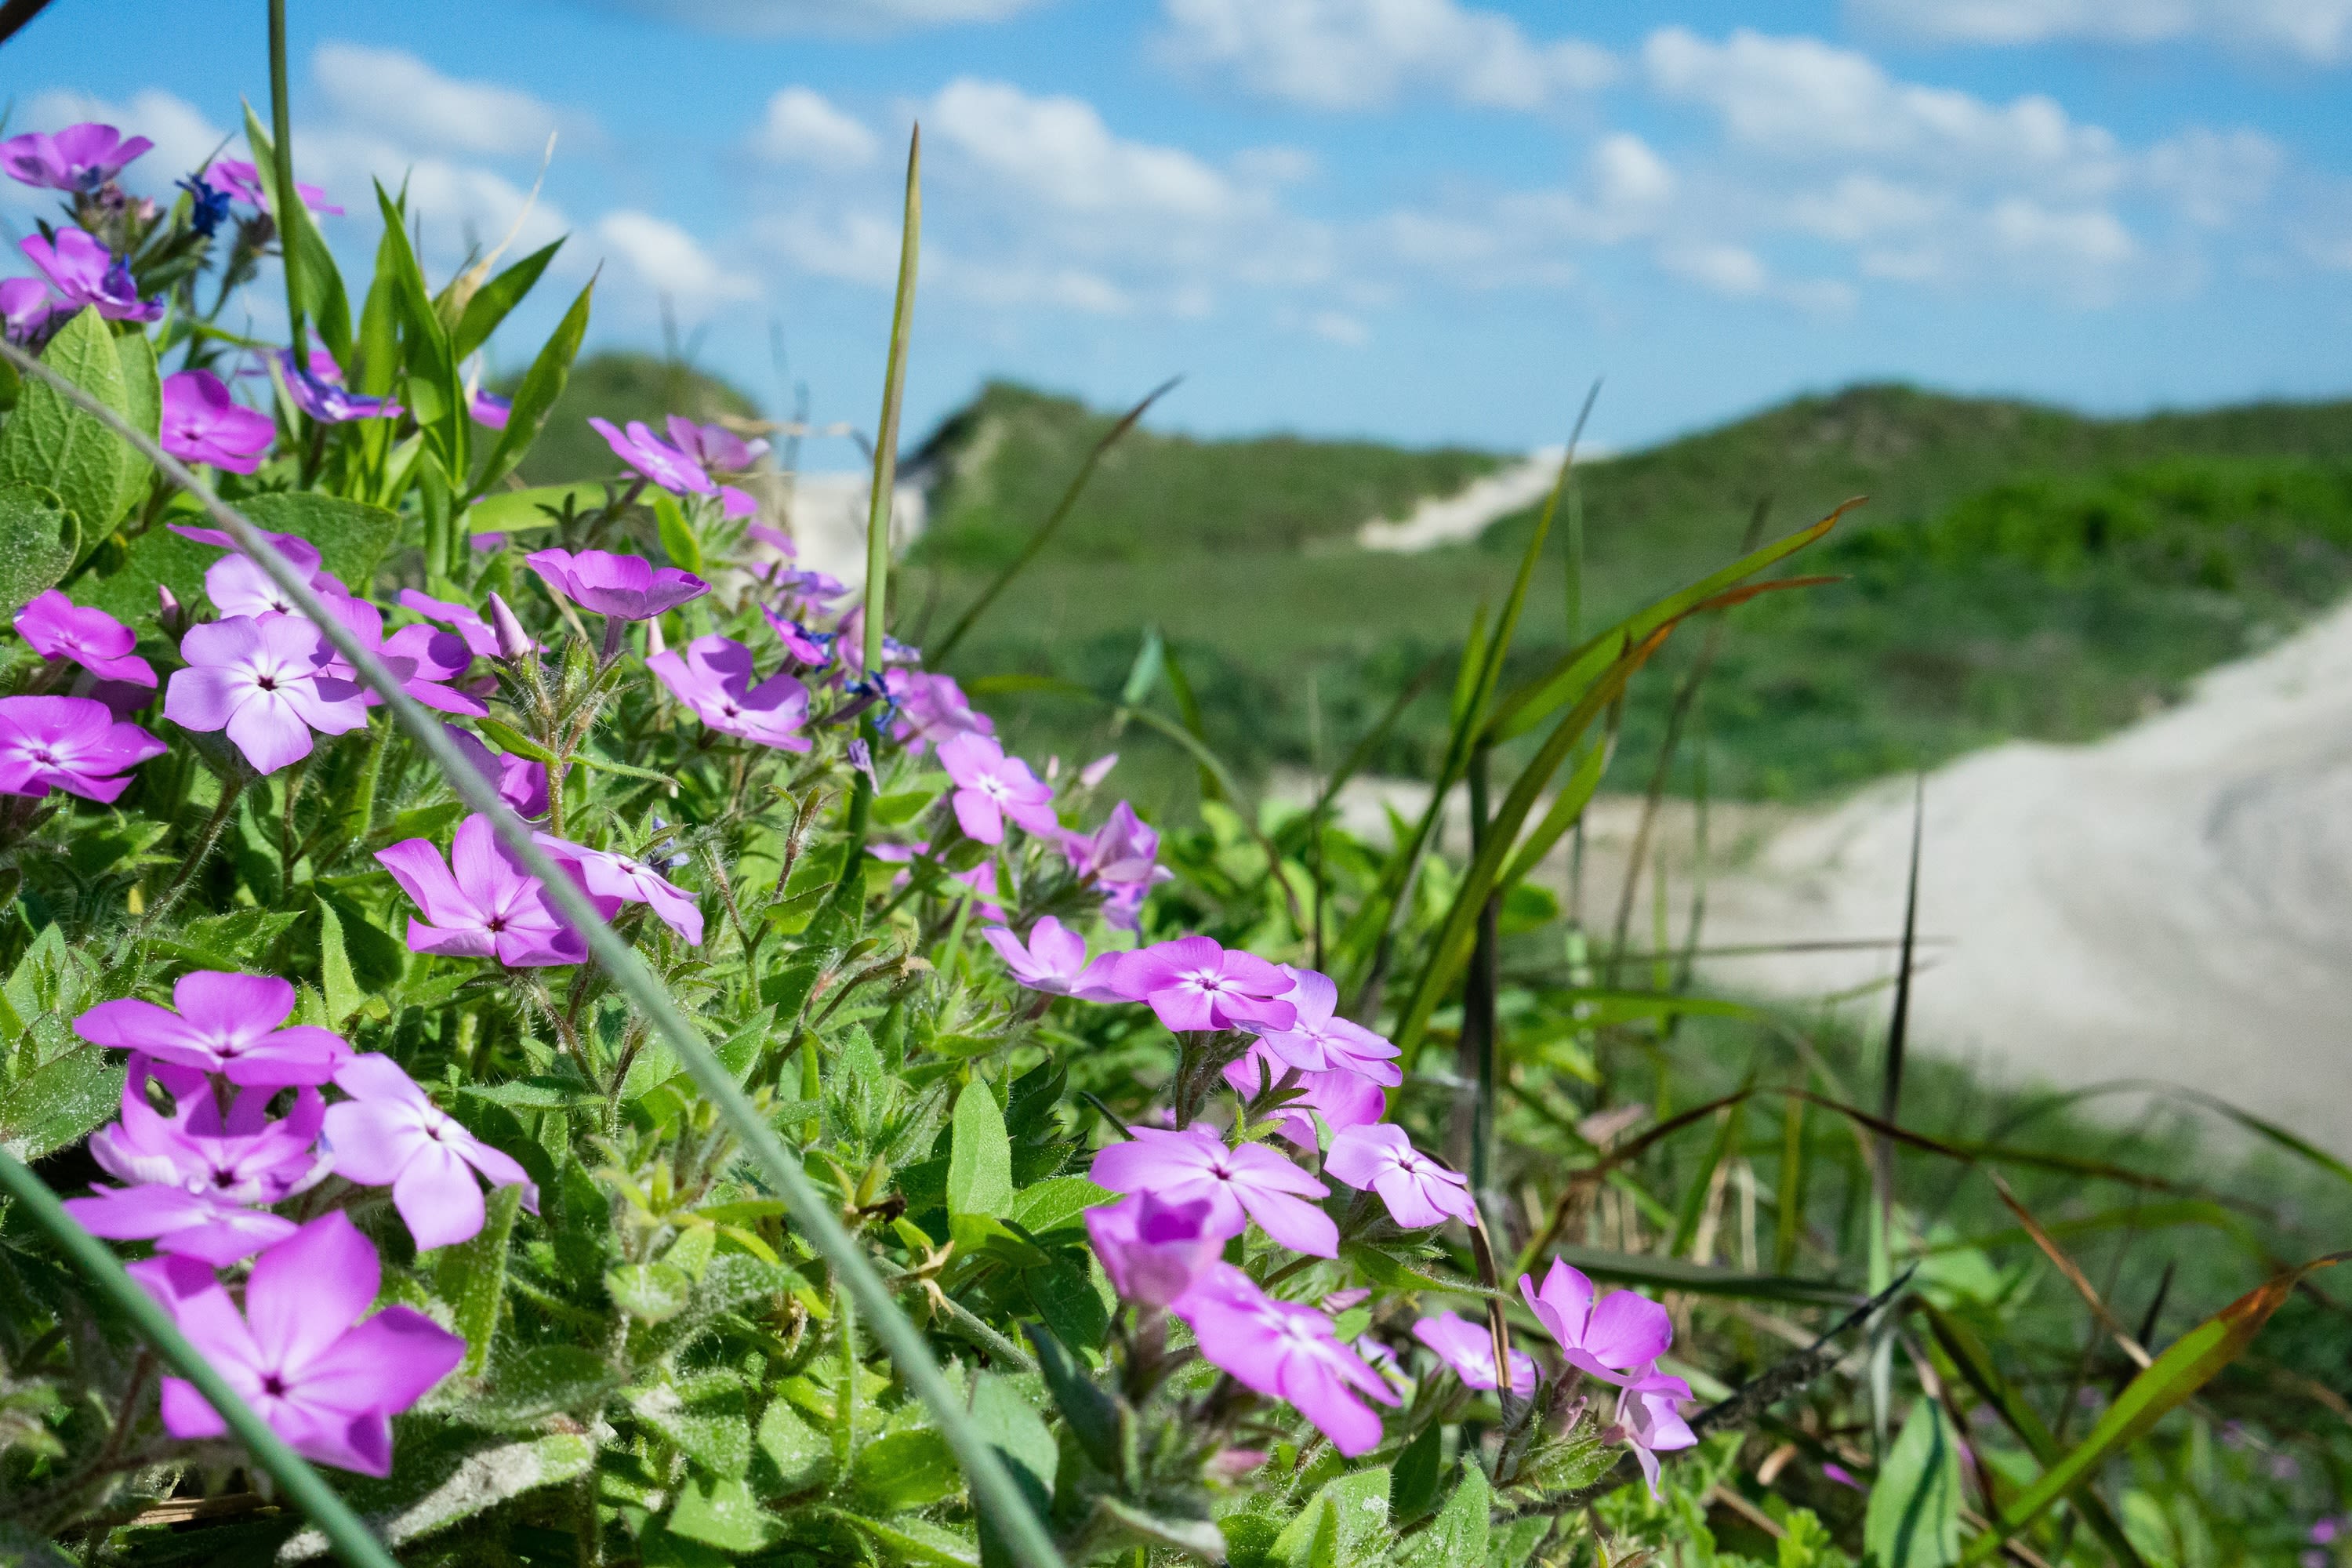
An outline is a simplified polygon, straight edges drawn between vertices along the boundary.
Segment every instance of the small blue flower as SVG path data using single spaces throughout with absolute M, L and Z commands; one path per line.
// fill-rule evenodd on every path
M 201 237 L 212 237 L 228 215 L 233 198 L 230 192 L 215 188 L 206 182 L 200 173 L 176 182 L 178 187 L 187 192 L 192 199 L 191 227 Z

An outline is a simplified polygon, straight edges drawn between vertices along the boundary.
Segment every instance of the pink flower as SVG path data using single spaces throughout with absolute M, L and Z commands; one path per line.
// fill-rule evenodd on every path
M 737 473 L 750 468 L 758 457 L 770 449 L 765 439 L 746 440 L 719 424 L 699 425 L 674 413 L 667 417 L 667 428 L 677 451 L 709 470 Z M 632 426 L 632 434 L 640 426 Z
M 572 552 L 549 548 L 525 556 L 525 563 L 552 588 L 584 609 L 626 621 L 649 619 L 709 593 L 709 584 L 693 574 L 676 568 L 656 568 L 642 557 L 593 551 Z
M 1568 1363 L 1621 1388 L 1637 1384 L 1672 1343 L 1672 1323 L 1664 1308 L 1630 1290 L 1618 1290 L 1596 1300 L 1593 1284 L 1582 1272 L 1556 1258 L 1539 1293 L 1528 1275 L 1519 1279 L 1522 1295 L 1539 1321 L 1560 1346 Z
M 951 804 L 964 832 L 980 844 L 1002 844 L 1007 816 L 1029 832 L 1049 837 L 1059 833 L 1060 826 L 1052 805 L 1052 789 L 1035 778 L 1024 761 L 1007 757 L 999 744 L 988 736 L 968 731 L 952 737 L 939 745 L 939 759 L 957 786 Z
M 256 163 L 247 160 L 213 160 L 202 173 L 205 181 L 258 211 L 268 207 Z M 297 196 L 306 209 L 318 216 L 343 216 L 344 208 L 328 203 L 323 190 L 315 184 L 297 182 Z
M 1102 825 L 1091 834 L 1066 830 L 1059 835 L 1066 859 L 1080 878 L 1105 884 L 1146 884 L 1167 879 L 1173 874 L 1156 863 L 1160 835 L 1136 815 L 1130 804 L 1121 800 Z
M 562 918 L 542 883 L 526 872 L 497 837 L 488 817 L 475 814 L 457 826 L 447 863 L 430 841 L 415 837 L 386 847 L 375 855 L 426 917 L 410 920 L 406 940 L 413 952 L 445 955 L 490 958 L 509 968 L 575 964 L 586 957 L 585 939 Z M 618 905 L 600 900 L 600 913 L 608 918 Z
M 1310 1071 L 1341 1069 L 1355 1072 L 1381 1085 L 1393 1086 L 1402 1082 L 1402 1072 L 1393 1060 L 1399 1048 L 1373 1032 L 1336 1015 L 1337 986 L 1328 977 L 1316 972 L 1283 965 L 1291 984 L 1279 994 L 1295 1008 L 1295 1021 L 1286 1028 L 1265 1030 L 1261 1037 L 1269 1050 L 1286 1064 Z
M 1220 1258 L 1224 1237 L 1215 1234 L 1209 1221 L 1213 1205 L 1205 1197 L 1172 1204 L 1148 1191 L 1087 1211 L 1086 1223 L 1092 1244 L 1113 1287 L 1122 1299 L 1152 1308 L 1165 1308 L 1185 1293 Z
M 404 589 L 397 597 L 400 605 L 427 619 L 448 626 L 460 637 L 468 651 L 475 657 L 488 658 L 503 657 L 495 628 L 470 606 L 433 597 L 414 589 Z
M 1097 786 L 1116 765 L 1118 760 L 1118 752 L 1110 752 L 1097 758 L 1085 766 L 1078 774 L 1078 784 L 1082 789 L 1091 790 Z
M 1055 917 L 1046 916 L 1034 922 L 1026 944 L 1011 930 L 1000 927 L 985 928 L 981 934 L 1004 961 L 1019 983 L 1029 989 L 1096 1002 L 1116 1002 L 1123 999 L 1108 978 L 1119 954 L 1106 954 L 1088 963 L 1086 938 L 1067 929 Z
M 899 710 L 893 726 L 894 737 L 908 743 L 910 752 L 920 756 L 928 744 L 940 744 L 964 734 L 992 735 L 994 725 L 990 717 L 974 710 L 952 677 L 893 668 L 884 672 L 884 689 Z
M 511 398 L 477 388 L 469 394 L 468 406 L 469 416 L 474 421 L 488 428 L 502 431 L 506 430 L 511 416 Z
M 205 971 L 184 973 L 173 985 L 173 1009 L 135 997 L 102 1003 L 80 1015 L 73 1023 L 77 1033 L 95 1045 L 139 1052 L 163 1062 L 222 1074 L 239 1086 L 324 1085 L 352 1053 L 349 1044 L 327 1029 L 305 1025 L 282 1027 L 298 1000 L 295 986 L 278 977 Z
M 197 370 L 176 373 L 163 380 L 160 443 L 168 454 L 184 462 L 204 463 L 241 474 L 254 473 L 275 437 L 275 423 L 266 415 L 234 403 L 225 384 L 208 371 Z
M 520 1164 L 484 1142 L 445 1112 L 388 1057 L 366 1053 L 348 1062 L 334 1079 L 337 1086 L 354 1098 L 328 1108 L 324 1133 L 334 1152 L 336 1173 L 358 1184 L 391 1186 L 394 1203 L 420 1250 L 460 1243 L 480 1232 L 487 1211 L 476 1172 L 495 1186 L 520 1184 L 524 1208 L 537 1214 L 538 1194 Z
M 1390 1122 L 1348 1128 L 1335 1136 L 1322 1165 L 1326 1174 L 1351 1187 L 1378 1192 L 1396 1224 L 1404 1229 L 1417 1229 L 1442 1224 L 1449 1217 L 1475 1225 L 1478 1214 L 1465 1179 L 1415 1150 L 1404 1131 Z
M 115 255 L 80 228 L 58 229 L 54 241 L 37 234 L 22 239 L 19 248 L 63 298 L 63 309 L 73 311 L 93 305 L 104 320 L 144 322 L 154 321 L 163 313 L 162 300 L 142 301 L 126 258 Z
M 115 801 L 131 784 L 130 771 L 169 748 L 136 724 L 117 721 L 107 704 L 98 700 L 64 696 L 21 696 L 0 699 L 0 794 L 39 798 L 54 788 L 82 798 L 105 803 Z
M 1297 1097 L 1282 1109 L 1281 1136 L 1302 1149 L 1318 1148 L 1319 1137 L 1309 1110 L 1320 1115 L 1327 1128 L 1335 1132 L 1380 1121 L 1386 1114 L 1386 1098 L 1380 1085 L 1352 1070 L 1338 1070 L 1301 1073 L 1295 1088 Z M 1223 1070 L 1223 1078 L 1245 1100 L 1253 1100 L 1296 1070 L 1273 1055 L 1262 1039 Z
M 0 279 L 0 331 L 14 341 L 28 342 L 46 326 L 57 304 L 47 283 L 43 279 L 16 278 Z
M 1387 1405 L 1400 1403 L 1399 1397 L 1370 1366 L 1338 1341 L 1330 1319 L 1315 1308 L 1272 1300 L 1240 1269 L 1220 1263 L 1173 1307 L 1192 1328 L 1202 1357 L 1257 1393 L 1288 1401 L 1329 1438 L 1342 1455 L 1352 1458 L 1376 1447 L 1383 1436 L 1381 1417 L 1355 1396 L 1360 1394 Z
M 1279 1153 L 1259 1143 L 1229 1149 L 1213 1131 L 1198 1126 L 1181 1131 L 1136 1128 L 1130 1140 L 1099 1150 L 1091 1167 L 1092 1179 L 1114 1193 L 1150 1192 L 1164 1203 L 1181 1204 L 1205 1197 L 1212 1205 L 1205 1226 L 1221 1238 L 1239 1235 L 1252 1219 L 1275 1241 L 1296 1251 L 1326 1258 L 1338 1256 L 1338 1230 L 1332 1219 L 1307 1198 L 1322 1198 L 1329 1189 Z
M 1213 939 L 1196 935 L 1158 944 L 1127 955 L 1119 965 L 1117 983 L 1128 999 L 1148 1003 L 1167 1028 L 1181 1032 L 1250 1026 L 1286 1029 L 1296 1021 L 1296 1010 L 1290 1003 L 1277 999 L 1290 982 L 1281 968 L 1245 952 L 1223 950 Z
M 152 147 L 152 142 L 144 137 L 123 138 L 113 125 L 83 121 L 54 133 L 30 132 L 0 141 L 0 171 L 28 185 L 68 192 L 93 192 Z
M 648 904 L 657 916 L 689 945 L 700 945 L 704 932 L 704 918 L 695 900 L 653 868 L 634 858 L 614 851 L 586 847 L 544 832 L 536 832 L 532 838 L 557 860 L 572 866 L 589 892 L 621 903 L 639 902 Z
M 605 440 L 615 455 L 632 468 L 656 486 L 671 491 L 709 495 L 717 493 L 717 486 L 695 458 L 661 441 L 643 421 L 630 421 L 625 433 L 602 417 L 591 417 L 588 422 Z
M 754 685 L 756 673 L 749 647 L 715 633 L 689 642 L 684 655 L 667 650 L 652 655 L 646 662 L 665 686 L 709 727 L 762 746 L 799 752 L 809 751 L 813 742 L 801 731 L 807 719 L 808 689 L 789 674 L 779 672 Z
M 378 1256 L 345 1214 L 334 1210 L 262 1254 L 252 1268 L 241 1312 L 208 1268 L 190 1258 L 161 1258 L 131 1266 L 131 1272 L 172 1314 L 182 1333 L 290 1447 L 314 1461 L 381 1478 L 391 1472 L 392 1445 L 388 1417 L 411 1406 L 461 1363 L 467 1343 L 411 1307 L 394 1305 L 368 1316 L 382 1279 Z M 197 1438 L 225 1436 L 226 1423 L 185 1380 L 166 1376 L 162 1388 L 162 1421 L 174 1437 Z
M 1413 1335 L 1440 1357 L 1467 1388 L 1491 1390 L 1496 1386 L 1493 1342 L 1488 1324 L 1470 1321 L 1449 1310 L 1416 1321 Z M 1511 1352 L 1512 1392 L 1522 1399 L 1533 1394 L 1539 1371 L 1532 1357 L 1516 1348 Z
M 215 1268 L 225 1268 L 286 1238 L 299 1228 L 294 1221 L 203 1192 L 191 1191 L 181 1185 L 155 1183 L 123 1188 L 95 1186 L 92 1196 L 65 1200 L 63 1206 L 85 1230 L 106 1239 L 150 1239 L 161 1253 L 192 1258 Z
M 446 723 L 443 729 L 481 776 L 497 789 L 501 799 L 525 820 L 543 816 L 549 809 L 549 781 L 545 764 L 512 754 L 494 754 L 474 734 Z
M 321 347 L 310 350 L 308 367 L 297 363 L 290 350 L 277 351 L 270 356 L 288 398 L 307 416 L 321 424 L 337 424 L 373 418 L 397 418 L 406 410 L 388 396 L 363 395 L 350 391 L 343 383 L 340 369 Z
M 33 649 L 46 658 L 67 658 L 103 679 L 134 683 L 153 689 L 159 682 L 152 665 L 135 654 L 136 635 L 105 611 L 75 605 L 61 590 L 50 589 L 32 599 L 16 616 L 13 624 Z
M 164 714 L 187 731 L 226 731 L 257 773 L 269 773 L 310 754 L 312 731 L 338 735 L 366 726 L 364 695 L 355 683 L 331 675 L 331 651 L 316 627 L 298 616 L 283 616 L 264 619 L 234 615 L 220 621 L 191 627 L 180 645 L 188 667 L 172 674 L 166 689 Z
M 102 1169 L 133 1185 L 160 1184 L 235 1204 L 271 1205 L 307 1189 L 327 1174 L 331 1161 L 315 1147 L 324 1114 L 324 1102 L 316 1088 L 301 1088 L 289 1116 L 272 1121 L 266 1110 L 278 1091 L 275 1085 L 244 1089 L 224 1119 L 211 1085 L 201 1074 L 133 1058 L 122 1097 L 120 1120 L 92 1133 L 88 1148 Z M 147 1102 L 146 1085 L 151 1076 L 172 1089 L 175 1110 L 167 1118 Z
M 764 604 L 760 606 L 763 616 L 789 658 L 801 664 L 813 667 L 822 666 L 830 660 L 833 634 L 814 631 L 794 621 L 782 616 Z
M 1698 1439 L 1679 1412 L 1679 1404 L 1691 1398 L 1691 1391 L 1685 1380 L 1654 1372 L 1626 1385 L 1621 1394 L 1615 1423 L 1601 1434 L 1603 1441 L 1622 1441 L 1632 1448 L 1654 1500 L 1659 1497 L 1660 1467 L 1654 1454 L 1694 1447 Z

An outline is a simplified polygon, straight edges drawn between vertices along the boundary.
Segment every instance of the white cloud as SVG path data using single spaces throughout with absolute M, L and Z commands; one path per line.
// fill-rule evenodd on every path
M 762 122 L 751 140 L 754 152 L 769 161 L 836 171 L 854 170 L 872 163 L 879 150 L 878 139 L 862 121 L 836 108 L 818 91 L 795 85 L 780 90 L 770 98 Z
M 1614 74 L 1614 60 L 1606 51 L 1581 40 L 1531 41 L 1514 20 L 1501 13 L 1466 8 L 1452 0 L 1165 0 L 1168 53 L 1179 61 L 1229 69 L 1255 92 L 1321 110 L 1376 108 L 1416 89 L 1480 107 L 1528 110 L 1605 84 Z
M 452 253 L 495 245 L 520 222 L 515 243 L 527 248 L 545 245 L 572 226 L 562 210 L 543 197 L 534 203 L 528 189 L 487 168 L 436 156 L 415 156 L 405 146 L 367 132 L 331 126 L 316 131 L 298 126 L 295 136 L 297 170 L 306 181 L 315 181 L 362 222 L 371 222 L 374 208 L 372 182 L 380 181 L 390 193 L 406 187 L 409 211 L 422 220 L 427 248 Z M 330 239 L 341 237 L 336 230 L 329 229 Z
M 1762 258 L 1745 246 L 1718 242 L 1667 247 L 1660 251 L 1659 261 L 1670 272 L 1713 292 L 1731 297 L 1751 297 L 1763 293 L 1770 279 Z
M 2133 259 L 2138 248 L 2129 231 L 2113 213 L 2100 209 L 2053 210 L 2023 197 L 2011 197 L 1995 205 L 1990 216 L 1991 235 L 2003 253 L 2022 260 L 2050 259 L 2074 268 L 2105 268 Z
M 1126 140 L 1114 135 L 1092 104 L 1070 96 L 1033 97 L 1008 84 L 965 78 L 952 82 L 936 96 L 923 120 L 932 136 L 1003 184 L 1067 213 L 1095 215 L 1145 211 L 1201 220 L 1230 217 L 1244 203 L 1234 182 L 1202 160 L 1180 149 Z
M 2284 153 L 2275 141 L 2247 128 L 2221 133 L 2201 127 L 2189 130 L 2152 146 L 2140 161 L 2140 177 L 2149 188 L 2169 198 L 2190 222 L 2210 228 L 2225 227 L 2266 201 L 2284 162 Z
M 1867 173 L 1845 174 L 1828 188 L 1800 193 L 1790 205 L 1790 218 L 1797 228 L 1836 241 L 1854 243 L 1892 232 L 1913 230 L 1932 223 L 1948 211 L 1951 204 L 1946 195 Z
M 796 268 L 809 275 L 878 288 L 890 287 L 896 279 L 900 253 L 900 234 L 896 223 L 869 213 L 854 211 L 832 216 L 804 210 L 768 216 L 756 226 L 759 238 Z M 926 271 L 936 268 L 937 247 L 927 245 Z
M 1035 7 L 1045 0 L 621 0 L 627 8 L 640 14 L 715 32 L 765 37 L 801 33 L 873 35 L 930 26 L 1004 21 Z
M 380 130 L 412 146 L 476 155 L 538 154 L 556 131 L 582 123 L 582 117 L 563 112 L 527 93 L 489 81 L 459 79 L 446 76 L 410 53 L 331 41 L 320 47 L 313 57 L 312 72 L 331 105 L 348 120 Z
M 125 136 L 145 136 L 155 147 L 128 167 L 122 182 L 136 192 L 153 194 L 168 191 L 173 181 L 191 172 L 223 145 L 228 135 L 187 101 L 163 90 L 142 89 L 121 105 L 73 89 L 51 89 L 34 95 L 10 121 L 9 131 L 56 131 L 75 123 L 93 121 L 115 125 Z M 227 146 L 227 156 L 242 156 L 244 150 L 241 133 Z
M 1397 259 L 1478 288 L 1526 285 L 1559 288 L 1575 280 L 1579 270 L 1561 253 L 1571 246 L 1612 246 L 1655 231 L 1670 211 L 1681 182 L 1673 168 L 1648 144 L 1632 133 L 1615 132 L 1601 138 L 1586 155 L 1584 179 L 1576 186 L 1508 193 L 1469 210 L 1436 211 L 1401 209 L 1386 215 L 1372 226 L 1384 249 Z
M 604 215 L 595 224 L 594 237 L 625 262 L 648 288 L 688 306 L 708 306 L 756 298 L 761 290 L 755 279 L 725 268 L 708 253 L 697 238 L 675 224 L 635 209 L 619 209 Z
M 2068 40 L 2140 46 L 2205 37 L 2252 52 L 2289 55 L 2316 65 L 2334 65 L 2352 58 L 2352 0 L 1848 0 L 1858 17 L 1916 37 L 1944 42 L 2010 46 Z
M 1315 335 L 1345 347 L 1362 347 L 1370 342 L 1371 334 L 1368 327 L 1359 319 L 1342 312 L 1328 310 L 1311 312 L 1305 321 L 1306 329 Z

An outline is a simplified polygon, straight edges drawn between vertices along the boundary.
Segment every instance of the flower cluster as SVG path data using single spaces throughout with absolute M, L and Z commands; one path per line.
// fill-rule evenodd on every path
M 379 1258 L 341 1205 L 370 1188 L 385 1188 L 418 1249 L 452 1246 L 479 1233 L 487 1216 L 482 1184 L 520 1186 L 521 1205 L 535 1214 L 538 1194 L 520 1165 L 454 1120 L 386 1056 L 359 1053 L 327 1027 L 287 1022 L 296 1009 L 296 988 L 278 977 L 201 971 L 179 978 L 169 1006 L 134 996 L 100 1004 L 73 1021 L 84 1040 L 130 1053 L 120 1120 L 91 1136 L 91 1155 L 116 1182 L 65 1205 L 79 1223 L 100 1237 L 152 1242 L 157 1256 L 131 1269 L 196 1346 L 295 1449 L 320 1462 L 381 1477 L 391 1468 L 389 1417 L 410 1406 L 462 1360 L 466 1343 L 406 1306 L 369 1313 L 378 1290 Z M 189 1384 L 167 1378 L 162 1405 L 165 1429 L 182 1439 L 222 1436 L 224 1422 Z

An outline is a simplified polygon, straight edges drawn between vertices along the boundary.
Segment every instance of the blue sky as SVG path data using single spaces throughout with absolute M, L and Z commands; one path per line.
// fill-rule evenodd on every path
M 297 165 L 352 209 L 329 226 L 354 270 L 374 244 L 368 176 L 409 177 L 439 272 L 514 226 L 551 131 L 557 149 L 521 240 L 572 236 L 539 309 L 509 328 L 497 352 L 516 363 L 599 262 L 597 340 L 658 346 L 665 295 L 698 361 L 775 404 L 772 322 L 820 419 L 873 424 L 907 132 L 925 127 L 926 243 L 908 425 L 919 432 L 997 374 L 1118 404 L 1181 372 L 1157 424 L 1208 433 L 1286 429 L 1519 448 L 1559 439 L 1592 377 L 1606 378 L 1592 433 L 1621 447 L 1709 423 L 1799 391 L 1885 376 L 2116 411 L 2352 389 L 2352 0 L 1838 0 L 1780 5 L 1509 0 L 423 0 L 296 4 L 292 37 Z M 202 157 L 267 90 L 261 5 L 58 5 L 5 47 L 17 131 L 100 114 L 160 143 L 137 171 L 152 187 Z M 0 217 L 21 232 L 33 207 L 12 189 Z

